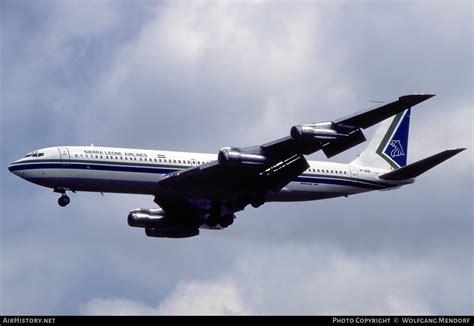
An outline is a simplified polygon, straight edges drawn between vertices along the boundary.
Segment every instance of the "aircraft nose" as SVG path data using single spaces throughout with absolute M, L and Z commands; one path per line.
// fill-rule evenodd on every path
M 8 170 L 14 174 L 17 175 L 15 167 L 15 163 L 17 162 L 15 162 L 11 163 L 8 167 Z

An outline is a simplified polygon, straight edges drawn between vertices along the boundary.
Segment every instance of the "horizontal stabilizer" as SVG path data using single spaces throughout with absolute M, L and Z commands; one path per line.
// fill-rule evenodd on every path
M 403 167 L 392 171 L 387 173 L 380 176 L 381 179 L 390 180 L 404 180 L 408 179 L 415 178 L 420 175 L 448 159 L 461 152 L 467 148 L 459 148 L 457 149 L 449 149 L 429 157 Z

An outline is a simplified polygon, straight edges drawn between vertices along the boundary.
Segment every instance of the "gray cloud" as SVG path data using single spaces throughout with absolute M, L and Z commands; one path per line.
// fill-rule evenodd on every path
M 433 92 L 439 95 L 413 111 L 409 160 L 419 159 L 452 146 L 472 147 L 472 4 L 468 2 L 442 3 L 362 3 L 234 4 L 127 2 L 86 2 L 79 5 L 58 1 L 33 2 L 1 1 L 1 125 L 2 139 L 0 312 L 30 314 L 184 314 L 183 307 L 194 307 L 190 313 L 237 314 L 472 313 L 472 215 L 472 149 L 421 177 L 415 184 L 392 192 L 377 192 L 341 199 L 304 203 L 276 203 L 242 211 L 233 227 L 221 232 L 203 231 L 200 237 L 176 241 L 146 238 L 142 230 L 129 228 L 124 220 L 129 209 L 153 206 L 149 196 L 75 194 L 66 210 L 58 208 L 53 192 L 25 183 L 6 171 L 7 164 L 35 148 L 67 144 L 80 144 L 216 152 L 221 146 L 258 144 L 287 134 L 290 125 L 340 117 L 369 106 L 368 99 L 387 100 L 411 92 Z M 363 145 L 335 158 L 344 163 L 356 157 Z M 325 159 L 319 153 L 311 159 Z

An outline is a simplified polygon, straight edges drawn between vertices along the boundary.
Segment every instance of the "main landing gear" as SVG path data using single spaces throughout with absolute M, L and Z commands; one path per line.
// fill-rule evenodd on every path
M 217 226 L 218 225 L 223 228 L 226 228 L 232 224 L 233 224 L 234 220 L 234 216 L 230 214 L 220 216 L 216 214 L 209 217 L 208 217 L 206 221 L 206 225 L 213 228 Z
M 253 198 L 250 202 L 251 206 L 255 208 L 257 208 L 261 206 L 265 203 L 265 197 L 262 193 L 262 195 L 258 195 Z

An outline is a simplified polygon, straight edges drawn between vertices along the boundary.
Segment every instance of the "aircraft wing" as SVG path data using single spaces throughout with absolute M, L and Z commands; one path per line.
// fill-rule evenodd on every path
M 386 104 L 373 108 L 339 119 L 329 122 L 325 122 L 293 127 L 289 136 L 264 144 L 259 147 L 253 147 L 246 149 L 255 152 L 263 151 L 266 155 L 273 157 L 279 158 L 295 154 L 301 154 L 308 155 L 320 150 L 324 152 L 328 158 L 338 154 L 365 141 L 365 137 L 361 131 L 405 110 L 434 96 L 431 94 L 415 94 L 402 96 L 396 100 Z M 308 136 L 304 138 L 306 130 Z
M 278 163 L 261 165 L 240 165 L 223 164 L 217 160 L 206 164 L 170 174 L 158 181 L 157 200 L 171 201 L 169 199 L 192 203 L 196 207 L 205 206 L 209 201 L 223 203 L 233 212 L 239 211 L 254 200 L 263 199 L 264 195 L 270 191 L 278 191 L 296 177 L 305 171 L 309 166 L 305 158 L 301 155 L 295 155 Z
M 418 104 L 434 96 L 433 94 L 415 94 L 409 95 L 402 96 L 397 100 L 378 107 L 369 109 L 334 121 L 334 123 L 354 126 L 358 126 L 360 128 L 365 129 L 386 119 Z
M 433 95 L 418 94 L 402 96 L 395 101 L 337 120 L 296 126 L 291 127 L 290 135 L 261 145 L 243 148 L 229 147 L 219 150 L 218 160 L 167 175 L 158 181 L 155 200 L 165 211 L 184 212 L 198 212 L 207 210 L 216 203 L 233 212 L 241 210 L 248 204 L 258 206 L 264 202 L 265 195 L 271 191 L 276 192 L 280 190 L 292 180 L 304 172 L 309 166 L 304 156 L 322 150 L 329 158 L 366 140 L 361 130 L 369 127 L 411 107 L 433 96 Z

